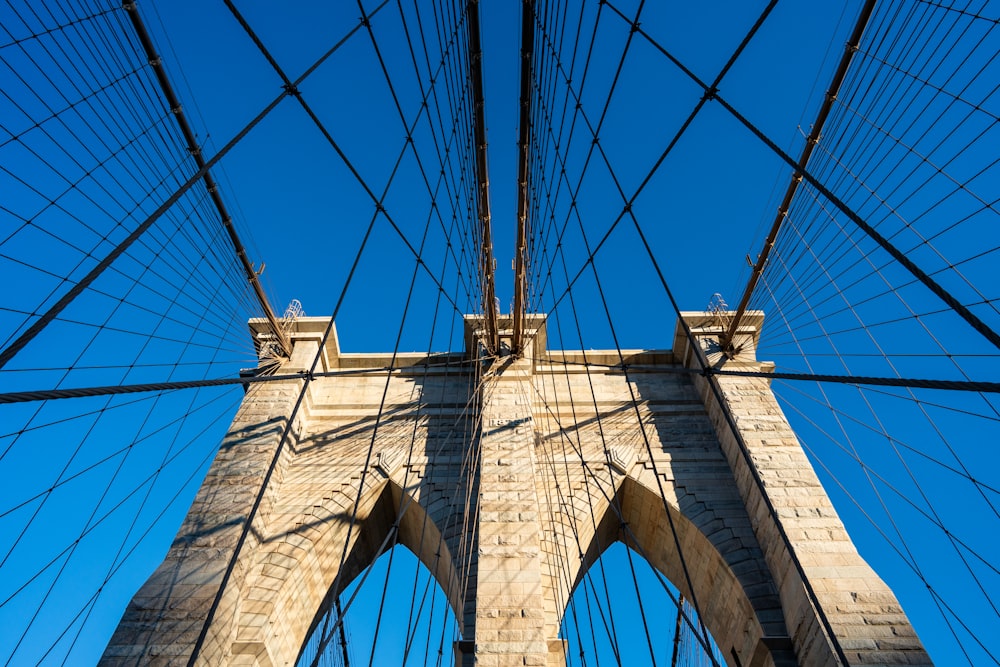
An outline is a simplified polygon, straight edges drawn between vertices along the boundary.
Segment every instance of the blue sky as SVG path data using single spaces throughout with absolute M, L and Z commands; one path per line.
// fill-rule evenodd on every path
M 353 352 L 405 350 L 454 350 L 462 312 L 478 307 L 446 250 L 448 216 L 463 205 L 441 201 L 439 228 L 423 178 L 435 168 L 434 138 L 425 121 L 415 125 L 416 154 L 404 149 L 405 130 L 367 34 L 361 30 L 299 87 L 366 185 L 380 195 L 400 154 L 399 170 L 385 196 L 385 208 L 414 248 L 429 229 L 422 255 L 458 306 L 440 307 L 438 287 L 382 215 L 377 219 L 348 289 L 344 284 L 375 207 L 361 185 L 295 102 L 286 99 L 226 157 L 215 174 L 277 311 L 298 298 L 309 315 L 329 315 L 343 295 L 337 323 L 341 346 Z M 4 532 L 2 638 L 18 663 L 68 625 L 74 663 L 98 654 L 123 605 L 165 548 L 242 393 L 215 389 L 165 395 L 3 406 Z M 971 635 L 988 644 L 1000 624 L 989 598 L 1000 583 L 991 555 L 997 504 L 997 401 L 971 392 L 880 390 L 781 381 L 775 389 L 865 558 L 890 582 L 938 664 L 987 664 Z M 996 329 L 996 167 L 995 34 L 973 15 L 1000 16 L 995 3 L 979 2 L 960 15 L 923 3 L 887 3 L 875 16 L 866 58 L 855 69 L 814 168 L 821 179 Z M 113 223 L 136 224 L 185 179 L 149 182 L 142 168 L 122 160 L 92 166 L 117 140 L 115 121 L 137 128 L 170 127 L 170 116 L 142 115 L 158 103 L 133 91 L 99 109 L 79 104 L 42 136 L 31 124 L 72 101 L 56 91 L 99 75 L 57 69 L 60 54 L 27 25 L 62 20 L 16 3 L 0 10 L 5 26 L 0 187 L 5 188 L 1 275 L 11 285 L 0 319 L 8 341 L 67 288 L 59 276 L 76 280 L 125 233 Z M 254 361 L 243 323 L 255 312 L 203 202 L 195 193 L 183 202 L 199 221 L 195 235 L 181 233 L 183 215 L 157 226 L 149 246 L 137 247 L 0 375 L 6 391 L 226 376 Z M 790 371 L 986 380 L 996 378 L 996 352 L 889 261 L 809 187 L 801 194 L 753 305 L 769 312 L 761 356 Z M 717 103 L 708 103 L 633 204 L 637 219 L 682 310 L 702 310 L 716 291 L 735 304 L 790 175 L 783 162 Z M 584 124 L 600 119 L 629 30 L 625 22 L 603 9 L 586 78 L 563 51 L 583 111 L 572 139 L 563 144 L 568 181 L 578 188 L 574 215 L 564 190 L 549 212 L 567 231 L 548 291 L 533 293 L 532 305 L 547 312 L 574 272 L 623 208 L 614 180 L 632 194 L 703 92 L 638 35 L 630 46 L 599 134 L 611 170 L 595 156 Z M 797 156 L 861 3 L 786 2 L 779 4 L 719 88 L 722 96 L 781 148 Z M 281 82 L 220 1 L 140 3 L 190 121 L 210 156 L 281 92 Z M 610 323 L 589 269 L 573 287 L 576 315 L 565 300 L 549 316 L 564 327 L 564 347 L 665 348 L 672 343 L 674 312 L 630 221 L 616 229 L 593 261 L 611 314 Z M 482 31 L 497 294 L 505 312 L 512 298 L 515 224 L 519 3 L 483 0 Z M 712 79 L 764 7 L 731 0 L 711 6 L 643 4 L 640 25 L 705 81 Z M 239 7 L 292 79 L 359 21 L 355 4 L 304 2 L 289 8 L 249 2 Z M 371 22 L 405 119 L 418 114 L 420 93 L 396 4 L 390 2 Z M 114 44 L 69 28 L 57 34 L 90 56 L 114 63 Z M 163 176 L 185 158 L 166 152 L 148 171 Z M 582 15 L 584 51 L 598 9 L 588 4 Z M 72 615 L 108 579 L 85 622 Z M 121 190 L 137 200 L 135 212 L 116 213 Z M 108 22 L 93 25 L 129 27 L 111 3 Z M 565 80 L 555 73 L 552 100 L 564 100 Z M 940 610 L 944 613 L 970 655 L 964 659 Z M 170 475 L 137 487 L 160 466 Z M 622 2 L 622 13 L 636 15 L 636 2 Z M 36 608 L 40 617 L 16 644 Z M 39 562 L 52 564 L 33 580 Z

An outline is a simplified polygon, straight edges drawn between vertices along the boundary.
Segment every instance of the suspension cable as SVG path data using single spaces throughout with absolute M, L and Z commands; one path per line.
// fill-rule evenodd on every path
M 815 147 L 819 142 L 825 122 L 837 97 L 850 65 L 875 6 L 875 0 L 867 0 L 861 11 L 828 90 L 802 150 L 797 164 L 800 170 L 804 170 Z M 764 247 L 759 254 L 741 299 L 726 331 L 719 342 L 721 347 L 728 355 L 735 334 L 746 310 L 752 294 L 766 263 L 776 238 L 803 176 L 799 172 L 795 172 L 788 186 L 773 223 L 764 243 Z M 716 90 L 714 86 L 709 92 Z
M 194 160 L 200 172 L 204 172 L 203 181 L 222 222 L 245 274 L 247 280 L 253 289 L 270 327 L 272 335 L 286 358 L 291 352 L 290 343 L 273 310 L 260 282 L 259 275 L 248 257 L 244 246 L 238 235 L 230 215 L 220 193 L 219 188 L 206 163 L 202 150 L 188 121 L 181 104 L 166 74 L 162 58 L 157 52 L 139 12 L 135 0 L 126 0 L 123 6 L 127 12 L 141 44 L 153 69 L 169 108 L 179 127 L 186 143 L 188 151 Z
M 532 89 L 534 81 L 533 61 L 534 53 L 534 0 L 524 0 L 521 4 L 522 28 L 521 33 L 519 126 L 517 192 L 517 231 L 515 251 L 513 326 L 511 349 L 512 354 L 519 353 L 523 345 L 523 331 L 527 290 L 527 266 L 530 259 L 527 254 L 527 239 L 529 235 L 529 149 L 532 136 L 531 129 Z
M 476 166 L 478 215 L 480 223 L 480 233 L 479 268 L 481 276 L 483 293 L 483 311 L 486 328 L 485 346 L 493 354 L 499 354 L 499 345 L 495 283 L 495 264 L 492 242 L 486 131 L 483 85 L 481 36 L 480 32 L 479 0 L 468 0 L 466 7 L 468 26 L 468 59 L 473 111 Z
M 42 315 L 20 336 L 0 353 L 0 370 L 12 359 L 71 303 L 93 283 L 99 276 L 139 238 L 194 185 L 203 181 L 210 168 L 220 161 L 227 153 L 239 143 L 288 96 L 297 91 L 297 86 L 308 77 L 362 27 L 360 22 L 310 66 L 291 86 L 287 87 L 246 125 L 193 175 L 95 266 Z M 389 1 L 385 0 L 376 11 Z
M 637 26 L 635 30 L 675 65 L 690 79 L 705 91 L 706 95 L 715 101 L 789 166 L 820 193 L 930 291 L 943 301 L 977 332 L 996 347 L 1000 349 L 1000 335 L 991 328 L 900 250 L 818 179 L 809 169 L 802 167 L 759 128 L 748 119 L 679 60 L 645 30 Z M 628 17 L 624 17 L 609 0 L 608 5 L 626 21 Z

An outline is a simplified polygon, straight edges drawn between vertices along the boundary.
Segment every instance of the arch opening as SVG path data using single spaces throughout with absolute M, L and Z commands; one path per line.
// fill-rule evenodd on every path
M 323 567 L 327 593 L 317 605 L 307 632 L 301 635 L 296 665 L 337 665 L 344 655 L 343 640 L 349 640 L 354 626 L 363 628 L 360 641 L 348 642 L 348 646 L 369 646 L 368 641 L 377 638 L 376 626 L 389 633 L 386 646 L 399 647 L 399 653 L 389 653 L 399 658 L 430 647 L 429 630 L 449 635 L 444 655 L 450 654 L 450 645 L 462 634 L 457 614 L 461 587 L 448 545 L 433 518 L 419 500 L 390 479 L 365 493 L 359 506 L 370 508 L 360 515 L 359 529 L 349 545 L 340 571 L 332 560 Z M 319 545 L 320 551 L 340 553 L 342 536 L 330 530 Z M 373 664 L 404 664 L 382 654 Z M 400 628 L 410 628 L 402 645 L 397 642 Z M 367 664 L 376 657 L 366 648 L 363 662 L 350 664 Z M 370 613 L 373 604 L 383 612 L 374 616 Z M 408 664 L 425 664 L 410 656 Z M 424 637 L 424 645 L 417 641 L 417 634 Z M 346 623 L 342 632 L 340 620 L 342 616 Z
M 375 560 L 363 573 L 348 584 L 320 618 L 306 641 L 296 664 L 300 667 L 338 667 L 349 664 L 422 665 L 451 664 L 452 646 L 460 637 L 460 627 L 447 595 L 431 571 L 410 549 L 402 544 L 396 544 Z M 342 612 L 344 625 L 336 624 Z
M 727 661 L 711 634 L 703 635 L 696 611 L 690 601 L 661 573 L 657 572 L 646 559 L 619 540 L 605 549 L 580 578 L 567 604 L 560 628 L 560 638 L 566 642 L 566 667 L 603 664 L 644 665 L 668 665 L 672 667 L 694 667 L 726 665 Z
M 647 480 L 625 476 L 612 500 L 603 508 L 601 520 L 585 531 L 582 558 L 563 575 L 572 585 L 570 599 L 577 600 L 585 584 L 594 596 L 593 577 L 597 575 L 603 587 L 609 570 L 627 579 L 610 589 L 616 595 L 628 590 L 636 598 L 632 571 L 640 571 L 640 563 L 654 577 L 639 585 L 672 599 L 668 616 L 676 621 L 677 601 L 681 593 L 696 613 L 682 621 L 689 628 L 697 626 L 703 657 L 714 651 L 708 644 L 716 643 L 722 659 L 718 664 L 762 667 L 784 661 L 794 665 L 795 657 L 787 640 L 787 635 L 777 591 L 761 551 L 750 536 L 750 526 L 744 510 L 734 504 L 706 502 L 697 491 L 680 489 L 677 496 L 664 503 L 656 487 Z M 665 630 L 662 622 L 648 628 L 658 637 L 674 635 L 673 625 Z M 567 616 L 574 611 L 567 603 L 559 627 L 567 629 Z M 644 653 L 646 663 L 652 660 L 648 646 Z M 640 643 L 645 647 L 648 642 L 644 635 Z M 734 539 L 734 535 L 744 535 L 746 539 Z M 614 563 L 609 569 L 607 557 Z

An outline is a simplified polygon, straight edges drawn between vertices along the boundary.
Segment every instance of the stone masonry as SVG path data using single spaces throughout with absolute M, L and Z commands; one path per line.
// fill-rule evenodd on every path
M 695 606 L 731 666 L 839 665 L 838 648 L 851 665 L 927 665 L 931 664 L 894 596 L 858 554 L 776 402 L 766 378 L 719 376 L 715 385 L 696 371 L 702 364 L 768 371 L 769 365 L 754 358 L 762 314 L 748 313 L 737 339 L 741 353 L 727 360 L 716 349 L 725 322 L 707 313 L 686 313 L 670 351 L 548 351 L 543 317 L 529 315 L 530 343 L 519 358 L 481 359 L 476 317 L 466 318 L 465 353 L 434 355 L 342 354 L 334 334 L 320 347 L 328 319 L 300 318 L 293 332 L 294 353 L 278 372 L 286 376 L 309 369 L 318 354 L 321 376 L 252 385 L 166 558 L 131 601 L 101 661 L 105 665 L 185 664 L 216 665 L 293 666 L 325 607 L 394 540 L 408 548 L 428 567 L 446 593 L 462 630 L 455 651 L 457 665 L 489 667 L 566 664 L 566 646 L 557 633 L 572 590 L 610 544 L 622 540 L 671 580 Z M 288 421 L 304 385 L 304 397 L 291 425 Z M 263 336 L 262 323 L 250 322 L 254 335 Z

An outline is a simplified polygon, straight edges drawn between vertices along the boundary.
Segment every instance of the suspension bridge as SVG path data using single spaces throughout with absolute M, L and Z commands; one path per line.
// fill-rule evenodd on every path
M 997 306 L 1000 3 L 984 0 L 858 0 L 819 7 L 774 0 L 718 9 L 623 0 L 587 3 L 381 0 L 282 7 L 223 0 L 189 6 L 71 1 L 52 5 L 6 0 L 0 10 L 0 323 L 0 654 L 6 664 L 169 663 L 276 660 L 285 664 L 487 664 L 491 653 L 522 654 L 523 664 L 614 665 L 1000 664 L 1000 564 L 997 560 L 1000 312 Z M 489 598 L 492 573 L 505 571 L 502 597 Z

